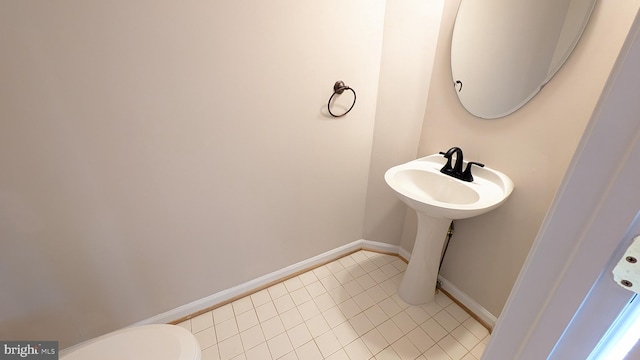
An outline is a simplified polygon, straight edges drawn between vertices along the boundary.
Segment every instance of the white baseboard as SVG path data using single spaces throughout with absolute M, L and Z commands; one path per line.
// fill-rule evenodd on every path
M 364 249 L 395 254 L 398 254 L 400 247 L 397 245 L 393 245 L 385 243 L 375 241 L 365 240 L 361 240 L 361 247 Z
M 411 253 L 404 249 L 400 247 L 398 253 L 398 255 L 405 259 L 405 260 L 409 261 L 411 257 Z
M 438 280 L 440 281 L 442 289 L 447 292 L 479 318 L 492 328 L 494 327 L 497 320 L 497 317 L 492 314 L 478 303 L 472 298 L 442 276 L 438 275 Z M 400 247 L 399 249 L 398 255 L 409 261 L 411 257 L 411 253 Z
M 400 255 L 409 261 L 411 254 L 399 246 L 385 243 L 361 239 L 305 260 L 233 287 L 181 306 L 136 323 L 130 326 L 137 326 L 151 324 L 159 324 L 172 322 L 203 310 L 225 302 L 241 295 L 250 293 L 270 284 L 281 280 L 298 272 L 304 271 L 339 258 L 349 253 L 362 249 L 366 249 Z M 489 325 L 494 326 L 497 318 L 467 295 L 444 278 L 440 277 L 442 288 Z
M 332 261 L 352 252 L 365 248 L 381 251 L 395 252 L 389 249 L 395 246 L 382 243 L 363 240 L 361 239 L 297 263 L 225 290 L 216 293 L 141 321 L 131 325 L 133 326 L 168 323 L 185 317 L 216 305 L 230 300 L 241 295 L 253 292 L 269 284 L 283 279 L 291 275 L 317 266 L 324 263 Z M 397 254 L 397 245 L 395 251 Z
M 466 307 L 479 318 L 492 328 L 494 327 L 497 320 L 497 318 L 486 309 L 446 279 L 439 275 L 437 280 L 440 280 L 442 289 L 449 293 L 453 297 Z

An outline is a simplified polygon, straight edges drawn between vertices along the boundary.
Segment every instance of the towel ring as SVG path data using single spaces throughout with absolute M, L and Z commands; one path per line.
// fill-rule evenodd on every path
M 329 99 L 327 107 L 329 114 L 334 117 L 341 117 L 345 115 L 351 111 L 354 106 L 356 102 L 356 92 L 352 88 L 345 85 L 343 81 L 337 81 L 333 87 L 334 91 Z M 352 103 L 348 110 L 341 114 L 335 115 L 331 110 L 331 103 L 333 99 L 336 94 L 342 94 L 346 90 L 350 90 L 353 94 L 354 98 Z

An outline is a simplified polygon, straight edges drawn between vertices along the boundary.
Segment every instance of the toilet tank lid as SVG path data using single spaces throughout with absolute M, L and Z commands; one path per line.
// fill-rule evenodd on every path
M 201 352 L 198 342 L 190 332 L 179 326 L 163 324 L 146 325 L 127 328 L 110 333 L 88 341 L 61 353 L 61 360 L 110 360 L 114 359 L 165 360 L 200 360 Z

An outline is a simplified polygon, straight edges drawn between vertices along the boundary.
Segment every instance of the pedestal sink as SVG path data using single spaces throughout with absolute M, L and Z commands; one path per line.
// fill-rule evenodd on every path
M 441 155 L 435 154 L 390 168 L 385 174 L 385 180 L 401 200 L 416 211 L 418 220 L 417 235 L 409 263 L 399 287 L 399 296 L 407 303 L 417 305 L 432 301 L 434 297 L 440 259 L 447 232 L 452 220 L 477 216 L 497 208 L 507 199 L 513 190 L 513 183 L 507 176 L 500 172 L 487 167 L 473 169 L 473 182 L 466 182 L 441 173 L 440 169 L 445 165 L 446 159 Z

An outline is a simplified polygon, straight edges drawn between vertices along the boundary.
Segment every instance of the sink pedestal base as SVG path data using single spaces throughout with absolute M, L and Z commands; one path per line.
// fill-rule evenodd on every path
M 409 263 L 400 284 L 398 293 L 401 299 L 412 305 L 418 305 L 427 303 L 434 300 L 438 271 L 447 232 L 451 223 L 451 219 L 436 218 L 417 212 L 418 222 L 416 239 Z

